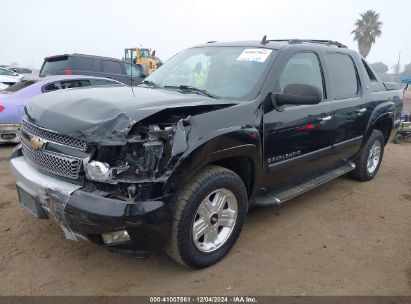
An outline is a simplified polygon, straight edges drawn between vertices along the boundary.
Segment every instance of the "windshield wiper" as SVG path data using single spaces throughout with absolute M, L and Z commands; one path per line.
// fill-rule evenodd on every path
M 178 89 L 183 91 L 195 93 L 199 94 L 216 99 L 220 99 L 220 97 L 214 94 L 207 91 L 208 90 L 198 88 L 193 86 L 183 85 L 179 85 L 181 86 L 164 86 L 164 88 Z
M 160 88 L 160 86 L 154 82 L 150 80 L 144 80 L 140 83 L 142 84 L 146 84 L 144 85 L 150 86 L 154 88 Z

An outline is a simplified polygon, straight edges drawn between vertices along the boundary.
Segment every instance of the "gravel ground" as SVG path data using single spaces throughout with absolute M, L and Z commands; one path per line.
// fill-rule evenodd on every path
M 38 220 L 19 207 L 15 187 L 10 177 L 8 159 L 13 146 L 0 147 L 0 276 L 0 295 L 223 295 L 411 295 L 411 143 L 396 145 L 389 143 L 378 175 L 373 181 L 362 183 L 342 177 L 309 192 L 281 206 L 254 210 L 249 214 L 247 222 L 238 242 L 224 260 L 210 268 L 196 271 L 184 268 L 170 260 L 165 254 L 154 254 L 147 259 L 141 260 L 113 254 L 86 242 L 74 242 L 65 240 L 58 226 L 47 220 Z

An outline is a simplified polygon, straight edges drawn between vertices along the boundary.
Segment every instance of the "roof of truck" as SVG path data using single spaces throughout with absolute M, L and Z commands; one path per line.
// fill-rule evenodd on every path
M 241 41 L 225 42 L 211 41 L 204 44 L 199 45 L 196 47 L 213 46 L 237 46 L 246 47 L 261 48 L 261 47 L 273 49 L 281 49 L 292 45 L 311 44 L 328 47 L 347 48 L 345 45 L 337 41 L 328 40 L 308 39 L 290 39 L 268 40 L 263 38 L 262 40 L 258 41 L 259 40 Z

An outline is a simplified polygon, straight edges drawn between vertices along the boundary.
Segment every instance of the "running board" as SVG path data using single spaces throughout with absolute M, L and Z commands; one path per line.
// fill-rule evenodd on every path
M 254 202 L 253 206 L 260 206 L 279 205 L 303 193 L 319 186 L 325 183 L 349 172 L 355 169 L 356 165 L 349 160 L 343 160 L 336 166 L 328 170 L 324 170 L 322 174 L 314 176 L 316 177 L 307 178 L 300 183 L 285 187 L 269 194 L 258 198 Z

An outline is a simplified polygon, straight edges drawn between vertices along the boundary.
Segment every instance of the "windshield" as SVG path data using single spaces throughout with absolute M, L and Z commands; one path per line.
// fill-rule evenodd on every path
M 147 49 L 140 49 L 140 57 L 149 57 L 150 53 L 149 55 L 149 50 Z
M 275 56 L 277 52 L 274 50 L 262 48 L 230 47 L 204 47 L 200 48 L 194 48 L 183 51 L 172 58 L 164 64 L 155 72 L 146 79 L 146 83 L 151 83 L 164 88 L 178 88 L 182 86 L 186 86 L 198 88 L 218 97 L 223 98 L 241 99 L 249 96 L 257 86 L 268 66 L 270 56 Z
M 13 71 L 8 70 L 6 69 L 0 68 L 0 75 L 13 76 L 14 76 L 14 75 Z

